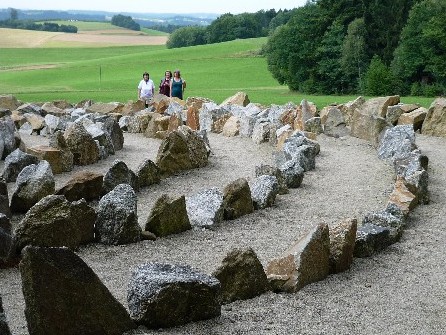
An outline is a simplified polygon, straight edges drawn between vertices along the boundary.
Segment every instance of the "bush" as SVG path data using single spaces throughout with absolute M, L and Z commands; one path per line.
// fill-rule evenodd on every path
M 385 65 L 379 57 L 376 54 L 372 59 L 370 63 L 369 67 L 365 75 L 365 89 L 367 95 L 376 96 L 390 95 L 394 92 L 393 83 L 393 76 L 388 66 Z

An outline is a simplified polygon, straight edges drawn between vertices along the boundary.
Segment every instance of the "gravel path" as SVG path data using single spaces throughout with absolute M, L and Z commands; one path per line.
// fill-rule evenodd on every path
M 223 306 L 221 317 L 176 328 L 160 330 L 148 330 L 142 327 L 130 334 L 346 334 L 444 334 L 446 330 L 446 293 L 444 255 L 446 250 L 444 225 L 446 208 L 446 139 L 417 135 L 417 144 L 430 160 L 430 178 L 431 203 L 417 208 L 411 215 L 407 228 L 400 242 L 373 257 L 355 260 L 351 269 L 341 274 L 329 276 L 326 280 L 309 285 L 296 294 L 280 294 L 268 293 L 256 298 Z M 318 139 L 322 150 L 316 161 L 316 170 L 306 173 L 301 187 L 277 198 L 275 206 L 232 221 L 226 221 L 214 230 L 195 230 L 157 240 L 122 246 L 91 245 L 81 248 L 78 253 L 93 269 L 118 300 L 126 307 L 126 289 L 131 270 L 137 265 L 149 261 L 171 262 L 190 265 L 209 274 L 217 268 L 226 254 L 235 247 L 252 247 L 265 267 L 270 258 L 279 256 L 290 244 L 314 225 L 323 222 L 331 225 L 347 217 L 360 218 L 369 211 L 383 209 L 393 186 L 393 169 L 377 158 L 375 149 L 367 142 L 351 137 L 336 139 L 321 135 Z M 254 167 L 262 163 L 270 163 L 272 148 L 268 145 L 255 145 L 250 139 L 229 138 L 210 133 L 209 137 L 213 153 L 208 167 L 197 170 L 192 170 L 164 180 L 158 185 L 141 190 L 138 195 L 139 224 L 143 225 L 153 204 L 162 193 L 177 194 L 191 194 L 203 188 L 221 187 L 240 177 L 254 178 Z M 6 315 L 13 334 L 27 334 L 23 299 L 18 269 L 0 270 L 0 290 Z M 160 141 L 145 138 L 138 134 L 126 134 L 124 149 L 96 165 L 80 168 L 104 173 L 115 159 L 124 160 L 133 171 L 145 157 L 154 160 Z M 57 175 L 57 186 L 61 186 L 71 174 Z M 25 140 L 37 143 L 40 138 L 31 137 Z

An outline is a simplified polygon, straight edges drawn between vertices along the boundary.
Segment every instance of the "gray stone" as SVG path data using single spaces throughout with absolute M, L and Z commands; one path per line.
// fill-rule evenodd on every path
M 212 131 L 214 123 L 219 119 L 225 115 L 230 113 L 224 108 L 220 107 L 213 102 L 209 102 L 203 104 L 199 112 L 199 120 L 200 130 Z
M 271 128 L 272 124 L 269 120 L 265 118 L 260 118 L 262 119 L 257 119 L 253 129 L 252 136 L 251 136 L 254 143 L 259 144 L 264 143 L 269 141 Z
M 5 267 L 7 264 L 10 257 L 10 252 L 12 244 L 12 226 L 9 218 L 2 213 L 0 213 L 0 268 Z
M 103 183 L 103 188 L 105 193 L 107 193 L 114 189 L 117 185 L 122 184 L 127 184 L 131 186 L 134 191 L 139 191 L 138 177 L 133 171 L 128 168 L 125 162 L 119 160 L 115 160 L 110 168 L 104 176 Z
M 181 233 L 192 228 L 187 214 L 185 196 L 175 197 L 177 198 L 171 197 L 164 193 L 155 203 L 147 220 L 144 230 L 149 231 L 159 237 L 168 236 L 166 235 Z
M 380 143 L 378 150 L 378 157 L 389 162 L 393 164 L 393 161 L 407 158 L 416 147 L 415 140 L 415 134 L 412 125 L 400 125 L 386 130 L 384 135 Z
M 319 117 L 312 117 L 305 121 L 304 126 L 304 130 L 307 131 L 317 134 L 320 134 L 324 132 L 321 122 L 321 118 Z
M 14 213 L 24 213 L 27 211 L 40 200 L 46 196 L 55 193 L 55 180 L 49 164 L 47 161 L 42 161 L 37 165 L 33 164 L 25 167 L 20 173 L 17 178 L 14 190 L 11 199 L 11 211 Z
M 5 335 L 11 335 L 9 327 L 7 321 L 6 316 L 3 309 L 2 301 L 2 297 L 0 295 L 0 334 Z
M 151 186 L 151 185 L 160 183 L 161 178 L 161 174 L 160 170 L 156 164 L 152 161 L 150 159 L 146 159 L 138 166 L 136 174 L 139 185 L 139 187 L 146 187 Z
M 102 125 L 102 128 L 109 136 L 113 145 L 114 151 L 118 151 L 122 149 L 124 144 L 124 138 L 122 130 L 120 126 L 114 118 L 110 117 L 108 117 L 104 122 Z
M 94 227 L 96 216 L 94 209 L 86 204 L 85 200 L 71 203 L 64 196 L 56 195 L 49 195 L 42 199 L 28 211 L 20 223 L 15 232 L 14 243 L 15 252 L 18 256 L 21 250 L 28 245 L 47 247 L 60 247 L 64 246 L 74 250 L 80 246 L 94 241 Z
M 279 187 L 277 179 L 275 176 L 263 175 L 256 178 L 250 183 L 250 187 L 253 203 L 255 209 L 262 209 L 267 207 L 271 207 L 274 203 L 279 190 Z
M 382 227 L 377 225 L 371 224 L 366 224 L 359 227 L 356 234 L 356 239 L 354 252 L 354 256 L 359 258 L 368 257 L 372 255 L 376 252 L 380 251 L 384 249 L 388 246 L 393 243 L 394 239 L 390 236 L 391 234 L 391 228 L 387 227 Z
M 106 194 L 99 202 L 97 210 L 97 218 L 95 226 L 98 240 L 104 244 L 116 245 L 136 242 L 140 241 L 141 229 L 138 224 L 137 205 L 137 197 L 131 186 L 127 184 L 121 184 L 116 186 L 113 190 Z
M 5 163 L 2 177 L 4 178 L 6 182 L 15 182 L 20 172 L 27 166 L 34 164 L 38 164 L 39 160 L 36 156 L 28 154 L 19 149 L 16 149 L 10 154 L 5 158 Z
M 11 213 L 9 205 L 9 199 L 8 194 L 7 185 L 6 181 L 2 178 L 0 176 L 0 213 L 5 215 L 6 217 L 11 218 Z
M 223 220 L 223 194 L 217 187 L 200 191 L 193 195 L 186 197 L 186 206 L 187 212 L 191 226 L 195 228 L 213 228 Z
M 20 136 L 16 131 L 15 125 L 11 117 L 5 117 L 0 119 L 0 138 L 3 138 L 0 142 L 0 152 L 2 152 L 0 159 L 3 159 L 19 147 L 21 141 Z
M 400 116 L 404 113 L 403 109 L 402 109 L 400 104 L 397 105 L 389 106 L 388 106 L 386 114 L 386 121 L 394 126 L 398 123 L 398 120 Z
M 238 300 L 243 300 L 250 299 L 265 293 L 268 289 L 268 281 L 262 265 L 254 251 L 250 248 L 244 249 L 235 249 L 229 252 L 222 262 L 221 266 L 213 272 L 213 276 L 217 278 L 221 284 L 221 289 L 220 300 L 223 305 Z
M 119 335 L 136 327 L 126 310 L 114 297 L 89 266 L 78 256 L 68 249 L 60 248 L 27 247 L 23 253 L 23 258 L 20 264 L 20 269 L 23 293 L 25 301 L 25 314 L 30 334 L 41 335 L 96 335 L 100 334 Z
M 220 288 L 220 282 L 215 278 L 201 273 L 187 266 L 156 263 L 148 263 L 139 266 L 132 272 L 128 288 L 127 299 L 131 317 L 137 323 L 151 328 L 170 327 L 182 325 L 189 322 L 207 319 L 220 316 L 221 312 L 221 307 L 218 301 L 218 296 Z
M 261 164 L 260 166 L 256 166 L 255 169 L 255 173 L 256 177 L 263 175 L 275 176 L 277 178 L 278 184 L 278 194 L 285 194 L 289 193 L 288 187 L 285 179 L 285 175 L 283 173 L 279 168 L 268 165 Z M 303 168 L 302 171 L 303 173 Z
M 294 159 L 284 159 L 280 157 L 284 157 L 287 158 L 283 151 L 282 151 L 275 154 L 276 163 L 284 178 L 287 188 L 296 188 L 300 187 L 304 177 L 304 169 L 298 161 Z

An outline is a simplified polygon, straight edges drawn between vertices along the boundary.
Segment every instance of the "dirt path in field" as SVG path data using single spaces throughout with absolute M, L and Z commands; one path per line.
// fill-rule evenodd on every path
M 166 43 L 168 36 L 148 36 L 143 33 L 119 30 L 108 30 L 88 31 L 80 32 L 75 34 L 71 33 L 48 32 L 27 30 L 0 28 L 0 48 L 28 48 L 51 47 L 95 47 L 118 46 L 147 45 L 162 45 Z
M 280 294 L 268 293 L 256 298 L 223 306 L 221 317 L 166 330 L 149 330 L 141 327 L 132 334 L 336 334 L 445 334 L 446 328 L 446 269 L 444 265 L 446 232 L 445 228 L 446 206 L 446 139 L 417 135 L 417 144 L 430 160 L 429 164 L 431 203 L 417 208 L 412 214 L 402 240 L 375 256 L 365 259 L 355 259 L 352 269 L 341 274 L 329 276 L 326 280 L 309 285 L 295 294 Z M 321 146 L 315 170 L 305 174 L 302 187 L 278 198 L 274 207 L 254 213 L 233 221 L 226 221 L 215 230 L 195 230 L 161 239 L 122 246 L 107 246 L 96 244 L 83 247 L 78 253 L 93 269 L 118 300 L 126 307 L 126 289 L 131 271 L 136 265 L 149 261 L 171 262 L 190 265 L 206 273 L 210 273 L 217 268 L 228 251 L 236 247 L 252 247 L 264 265 L 272 258 L 278 256 L 296 239 L 316 223 L 325 222 L 331 225 L 346 217 L 361 217 L 368 211 L 382 209 L 393 186 L 393 169 L 377 158 L 376 151 L 367 142 L 351 137 L 336 139 L 321 135 L 318 140 Z M 141 190 L 138 195 L 138 210 L 140 225 L 144 223 L 154 202 L 162 193 L 177 194 L 191 194 L 201 189 L 215 186 L 220 188 L 239 177 L 253 178 L 255 165 L 270 162 L 272 148 L 268 145 L 255 145 L 250 139 L 229 138 L 209 133 L 213 153 L 208 167 L 186 172 L 164 180 L 158 185 Z M 7 318 L 14 335 L 27 334 L 23 299 L 18 269 L 0 270 L 0 289 Z M 83 168 L 104 173 L 115 159 L 123 160 L 134 170 L 144 158 L 154 159 L 160 142 L 137 134 L 126 134 L 124 149 L 100 163 Z M 69 178 L 70 174 L 56 176 L 58 187 Z M 26 143 L 38 144 L 46 139 L 29 137 Z

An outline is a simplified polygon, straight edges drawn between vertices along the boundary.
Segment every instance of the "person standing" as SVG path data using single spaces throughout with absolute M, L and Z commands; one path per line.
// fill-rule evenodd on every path
M 145 72 L 143 74 L 143 78 L 140 82 L 138 86 L 138 99 L 144 101 L 146 109 L 148 107 L 148 103 L 151 98 L 153 97 L 154 91 L 154 84 L 152 80 L 150 78 L 149 73 Z
M 170 85 L 172 77 L 172 72 L 168 70 L 168 71 L 165 72 L 165 76 L 161 81 L 159 87 L 159 93 L 165 95 L 169 97 L 170 95 Z
M 173 79 L 171 80 L 170 89 L 170 97 L 176 97 L 182 100 L 183 100 L 183 94 L 186 87 L 186 82 L 185 80 L 181 78 L 180 70 L 175 70 L 174 73 Z

